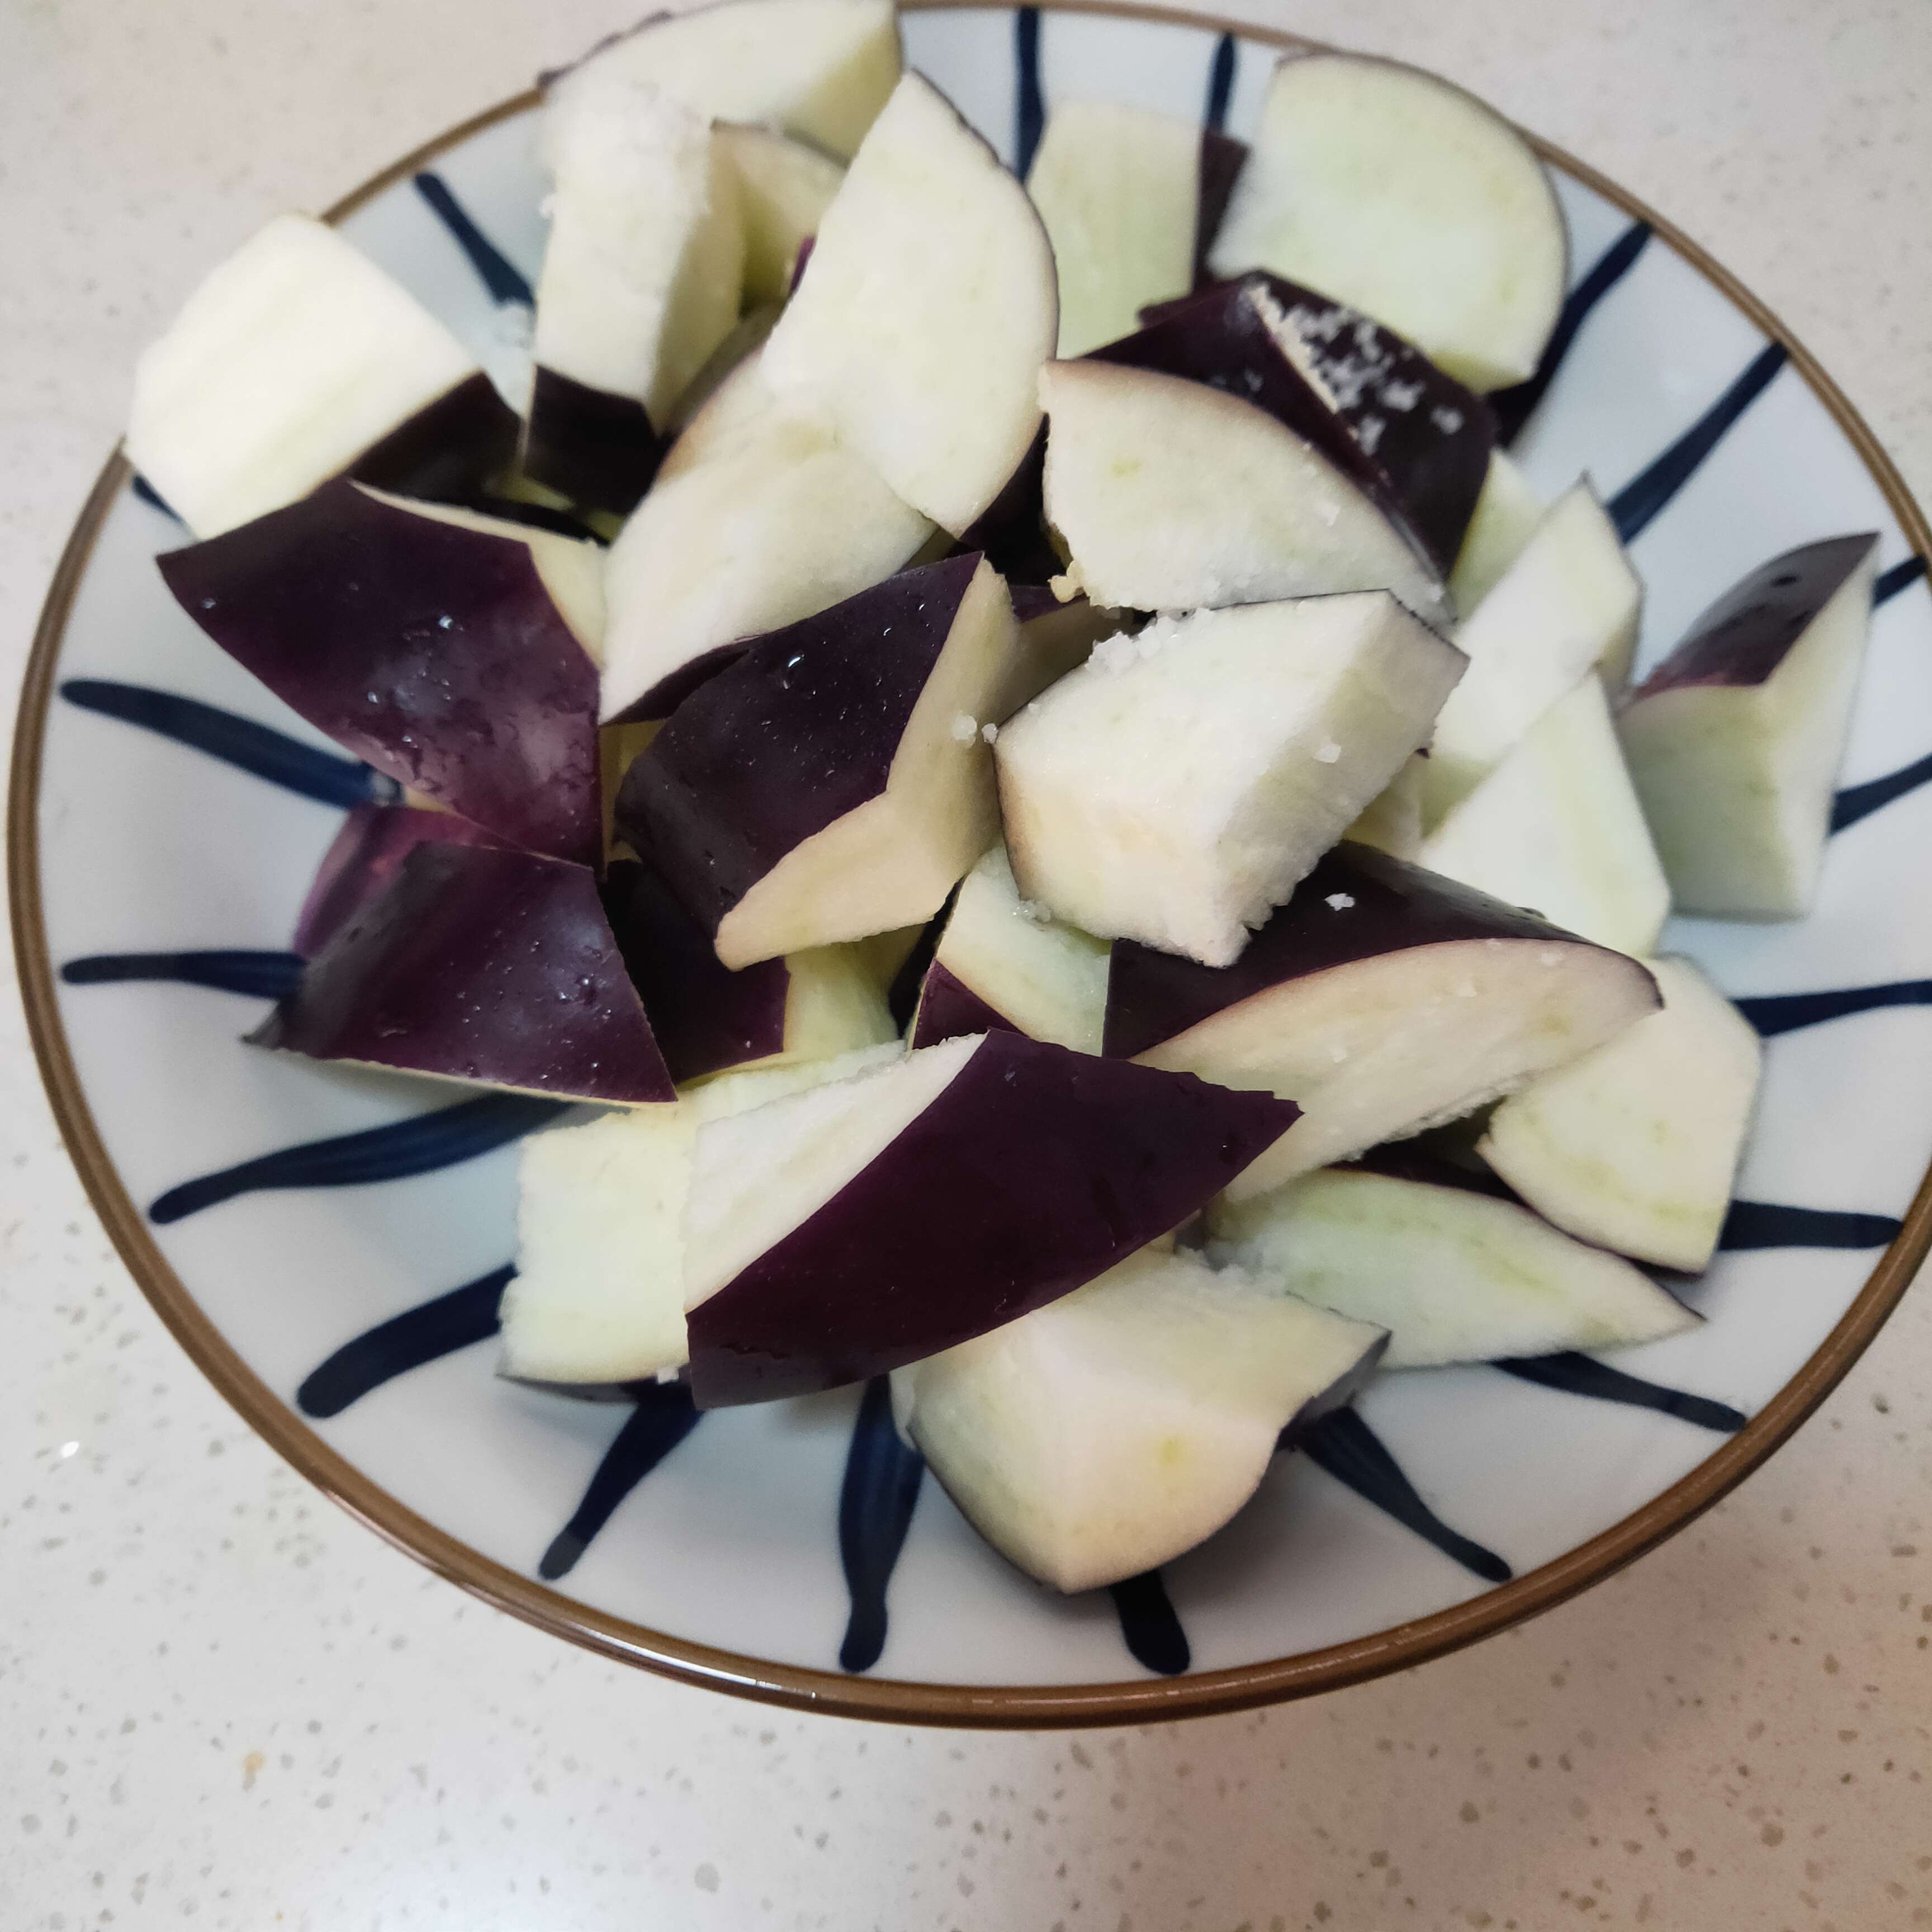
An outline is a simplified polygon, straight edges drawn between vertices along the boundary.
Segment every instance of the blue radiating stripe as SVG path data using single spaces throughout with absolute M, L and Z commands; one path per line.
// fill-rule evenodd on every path
M 694 1408 L 688 1385 L 676 1382 L 640 1387 L 635 1392 L 636 1406 L 608 1449 L 567 1526 L 549 1544 L 538 1565 L 538 1576 L 552 1582 L 568 1574 L 628 1495 L 698 1426 L 703 1414 Z
M 1873 608 L 1880 608 L 1928 574 L 1928 560 L 1916 554 L 1878 574 L 1874 582 L 1872 599 Z
M 838 1535 L 841 1558 L 851 1606 L 838 1657 L 842 1667 L 850 1672 L 864 1672 L 878 1662 L 887 1635 L 886 1591 L 916 1509 L 925 1470 L 923 1457 L 902 1442 L 893 1424 L 889 1378 L 880 1375 L 868 1382 L 855 1419 L 838 1502 Z
M 362 1184 L 405 1178 L 458 1165 L 514 1141 L 551 1120 L 573 1102 L 506 1092 L 491 1094 L 382 1126 L 290 1147 L 180 1184 L 158 1197 L 148 1210 L 150 1220 L 163 1226 L 248 1193 L 279 1190 L 305 1190 Z
M 1779 373 L 1789 357 L 1784 344 L 1774 342 L 1767 346 L 1690 428 L 1610 500 L 1607 509 L 1622 542 L 1632 542 L 1680 491 L 1727 432 Z
M 412 176 L 412 185 L 460 246 L 492 298 L 498 304 L 534 304 L 534 292 L 527 278 L 494 244 L 472 220 L 438 173 L 424 170 Z
M 1546 1356 L 1497 1361 L 1493 1366 L 1520 1379 L 1569 1394 L 1653 1410 L 1718 1432 L 1734 1433 L 1745 1426 L 1748 1418 L 1729 1405 L 1636 1377 L 1578 1352 L 1564 1352 Z
M 1776 1248 L 1811 1248 L 1852 1250 L 1886 1246 L 1898 1234 L 1902 1224 L 1898 1218 L 1874 1214 L 1814 1209 L 1739 1199 L 1732 1203 L 1718 1243 L 1720 1250 L 1735 1252 Z
M 298 955 L 284 951 L 219 950 L 86 956 L 67 962 L 59 970 L 64 983 L 76 986 L 143 982 L 176 983 L 268 999 L 279 999 L 294 988 L 305 963 Z
M 1768 1038 L 1846 1016 L 1886 1008 L 1932 1004 L 1932 980 L 1912 980 L 1859 988 L 1741 998 L 1732 1002 L 1762 1036 Z
M 1018 8 L 1015 20 L 1016 71 L 1015 152 L 1014 172 L 1023 182 L 1030 169 L 1045 127 L 1045 106 L 1040 71 L 1040 10 L 1034 6 Z
M 363 764 L 302 742 L 280 731 L 212 705 L 152 688 L 103 679 L 73 679 L 59 686 L 60 696 L 79 708 L 128 723 L 210 756 L 298 794 L 345 808 L 364 802 L 393 802 L 402 795 L 395 781 Z
M 1168 1595 L 1160 1571 L 1150 1570 L 1109 1586 L 1124 1640 L 1131 1654 L 1145 1668 L 1157 1674 L 1172 1676 L 1186 1672 L 1191 1664 L 1191 1648 L 1184 1630 Z
M 494 1271 L 376 1325 L 334 1352 L 302 1382 L 296 1392 L 296 1406 L 304 1414 L 319 1420 L 334 1417 L 363 1396 L 405 1372 L 484 1340 L 499 1332 L 501 1299 L 515 1268 L 507 1263 Z
M 1584 322 L 1597 306 L 1633 267 L 1652 236 L 1649 224 L 1639 220 L 1611 245 L 1566 297 L 1556 324 L 1533 374 L 1522 383 L 1492 393 L 1488 399 L 1495 416 L 1498 442 L 1508 446 L 1520 434 L 1564 362 Z
M 1343 1406 L 1293 1432 L 1292 1446 L 1303 1449 L 1316 1463 L 1360 1496 L 1486 1582 L 1500 1583 L 1510 1580 L 1513 1569 L 1502 1557 L 1449 1527 L 1426 1505 L 1388 1449 L 1354 1409 Z
M 1223 33 L 1217 41 L 1210 64 L 1208 91 L 1204 108 L 1203 124 L 1208 131 L 1224 134 L 1236 74 L 1238 55 L 1236 39 L 1232 33 Z
M 182 520 L 144 476 L 136 471 L 130 478 L 130 489 L 137 499 L 178 523 Z
M 1889 803 L 1918 789 L 1932 779 L 1932 755 L 1928 755 L 1891 774 L 1839 790 L 1834 799 L 1830 822 L 1830 831 L 1835 832 L 1847 829 Z

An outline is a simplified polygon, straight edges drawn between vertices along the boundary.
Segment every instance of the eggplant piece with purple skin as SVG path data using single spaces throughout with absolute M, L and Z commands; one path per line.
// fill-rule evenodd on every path
M 364 804 L 352 808 L 322 860 L 298 917 L 291 949 L 304 958 L 313 958 L 369 903 L 380 896 L 397 877 L 410 853 L 425 842 L 502 847 L 505 842 L 481 826 L 449 812 L 418 808 Z
M 1810 908 L 1822 864 L 1834 794 L 1868 639 L 1877 539 L 1862 533 L 1822 541 L 1781 554 L 1746 577 L 1696 619 L 1687 635 L 1628 700 L 1618 721 L 1623 748 L 1679 910 L 1711 916 L 1762 919 L 1800 918 Z
M 1326 856 L 1231 967 L 1215 969 L 1124 940 L 1112 951 L 1104 1051 L 1150 1065 L 1188 1070 L 1226 1084 L 1295 1095 L 1304 1118 L 1228 1190 L 1238 1202 L 1386 1141 L 1415 1134 L 1470 1112 L 1612 1038 L 1661 1005 L 1655 981 L 1638 961 L 1580 939 L 1530 914 L 1366 847 L 1342 844 Z
M 515 446 L 518 422 L 471 355 L 445 326 L 331 226 L 292 213 L 274 218 L 205 278 L 137 366 L 127 435 L 129 458 L 191 531 L 210 538 L 297 500 L 332 477 L 346 475 L 413 494 L 440 496 L 472 493 L 507 461 Z
M 630 846 L 656 866 L 732 968 L 922 922 L 936 910 L 998 832 L 990 750 L 982 730 L 1029 694 L 1020 676 L 1018 633 L 1004 583 L 982 559 L 967 556 L 904 572 L 817 616 L 764 638 L 688 698 L 626 775 L 616 800 L 616 825 Z
M 1446 375 L 1401 337 L 1354 310 L 1278 276 L 1258 271 L 1180 300 L 1144 309 L 1140 331 L 1090 352 L 1094 360 L 1156 370 L 1203 382 L 1255 404 L 1312 444 L 1410 533 L 1444 577 L 1453 567 L 1484 485 L 1496 436 L 1493 416 L 1485 399 Z
M 826 947 L 762 962 L 734 972 L 719 963 L 707 934 L 684 908 L 653 868 L 634 860 L 610 866 L 603 893 L 612 928 L 672 1076 L 680 1085 L 729 1070 L 794 1060 L 826 1059 L 897 1038 L 884 994 L 859 956 L 850 947 Z
M 338 930 L 307 968 L 298 986 L 249 1037 L 251 1043 L 321 1060 L 343 1060 L 555 1097 L 621 1106 L 674 1101 L 675 1090 L 599 902 L 595 877 L 588 868 L 526 852 L 444 842 L 417 845 L 386 890 Z
M 685 1227 L 686 1296 L 693 1390 L 700 1407 L 718 1407 L 812 1392 L 869 1377 L 940 1352 L 1066 1294 L 1186 1221 L 1297 1118 L 1293 1102 L 1101 1060 L 1004 1031 L 946 1042 L 866 1074 L 700 1128 Z
M 597 728 L 598 670 L 585 640 L 544 578 L 536 546 L 564 541 L 506 525 L 489 530 L 454 520 L 468 514 L 406 505 L 341 481 L 248 524 L 157 560 L 175 598 L 212 638 L 312 724 L 380 770 L 514 844 L 585 864 L 596 862 L 602 849 Z

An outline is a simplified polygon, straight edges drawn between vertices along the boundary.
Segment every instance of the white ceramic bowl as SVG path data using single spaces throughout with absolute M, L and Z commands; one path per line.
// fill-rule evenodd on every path
M 1497 1588 L 1304 1455 L 1281 1456 L 1251 1508 L 1158 1582 L 1067 1600 L 1032 1584 L 983 1546 L 856 1391 L 704 1418 L 580 1402 L 499 1379 L 486 1333 L 512 1240 L 514 1136 L 530 1107 L 244 1048 L 314 864 L 369 774 L 343 761 L 201 634 L 168 597 L 151 560 L 183 537 L 112 460 L 80 522 L 50 595 L 21 711 L 10 837 L 15 923 L 30 1020 L 68 1145 L 127 1262 L 186 1347 L 238 1408 L 315 1482 L 434 1568 L 555 1632 L 693 1681 L 805 1706 L 936 1723 L 1107 1722 L 1233 1706 L 1312 1690 L 1414 1662 L 1529 1615 L 1606 1574 L 1706 1507 L 1787 1435 L 1870 1339 L 1928 1246 L 1932 1096 L 1932 899 L 1916 889 L 1931 837 L 1932 604 L 1908 560 L 1928 547 L 1924 522 L 1843 398 L 1761 308 L 1663 223 L 1576 164 L 1552 154 L 1578 281 L 1597 291 L 1516 452 L 1546 496 L 1587 471 L 1624 514 L 1648 589 L 1642 664 L 1746 568 L 1808 538 L 1876 529 L 1887 568 L 1818 910 L 1796 926 L 1676 922 L 1666 944 L 1699 958 L 1774 1036 L 1730 1246 L 1689 1297 L 1709 1320 L 1695 1332 L 1617 1356 L 1617 1368 L 1749 1417 L 1735 1432 L 1473 1366 L 1384 1377 L 1364 1398 L 1357 1478 L 1373 1490 L 1378 1440 L 1441 1520 L 1506 1562 L 1515 1578 Z M 1250 124 L 1278 45 L 1150 17 L 987 7 L 909 12 L 907 52 L 1010 160 L 1052 100 L 1082 94 Z M 344 230 L 515 383 L 527 316 L 512 291 L 540 261 L 543 232 L 528 99 L 491 111 L 394 169 L 340 208 Z M 297 1413 L 298 1387 L 354 1337 L 433 1300 L 308 1388 L 320 1410 L 414 1353 L 434 1355 L 318 1420 Z M 291 1148 L 296 1154 L 184 1195 L 181 1185 Z

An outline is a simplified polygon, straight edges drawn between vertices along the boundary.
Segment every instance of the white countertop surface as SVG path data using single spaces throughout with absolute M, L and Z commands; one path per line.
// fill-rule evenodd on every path
M 250 1435 L 170 1340 L 111 1251 L 59 1147 L 10 996 L 0 1011 L 0 1929 L 136 1925 L 585 1932 L 617 1928 L 1056 1928 L 1056 1932 L 1298 1932 L 1304 1927 L 1893 1928 L 1932 1922 L 1932 1300 L 1921 1289 L 1802 1434 L 1728 1502 L 1627 1573 L 1526 1628 L 1406 1675 L 1274 1712 L 1148 1730 L 1023 1736 L 920 1732 L 784 1714 L 661 1682 L 578 1652 L 468 1600 L 338 1513 Z M 0 0 L 0 686 L 11 694 L 58 548 L 120 424 L 133 354 L 206 267 L 276 208 L 317 205 L 634 14 L 640 0 Z M 1932 10 L 1912 0 L 1296 1 L 1238 11 L 1439 68 L 1654 202 L 1763 295 L 1844 385 L 1925 502 L 1932 494 Z

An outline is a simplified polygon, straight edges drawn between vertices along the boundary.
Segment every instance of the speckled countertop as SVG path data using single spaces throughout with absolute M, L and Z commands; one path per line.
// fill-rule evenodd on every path
M 1921 1290 L 1802 1435 L 1728 1502 L 1631 1570 L 1525 1629 L 1406 1676 L 1276 1712 L 1155 1730 L 1024 1737 L 913 1732 L 776 1714 L 653 1681 L 579 1653 L 466 1600 L 338 1513 L 243 1429 L 167 1338 L 110 1251 L 59 1148 L 10 997 L 0 1012 L 0 1928 L 452 1926 L 466 1932 L 604 1932 L 605 1928 L 1062 1928 L 1093 1932 L 1628 1925 L 1871 1931 L 1932 1924 L 1932 1303 Z M 118 425 L 132 354 L 205 267 L 274 208 L 318 204 L 635 11 L 638 0 L 0 0 L 0 683 L 10 696 L 58 545 Z M 1237 10 L 1438 66 L 1654 200 L 1766 296 L 1845 385 L 1921 496 L 1932 496 L 1932 10 L 1912 0 L 1299 1 Z

